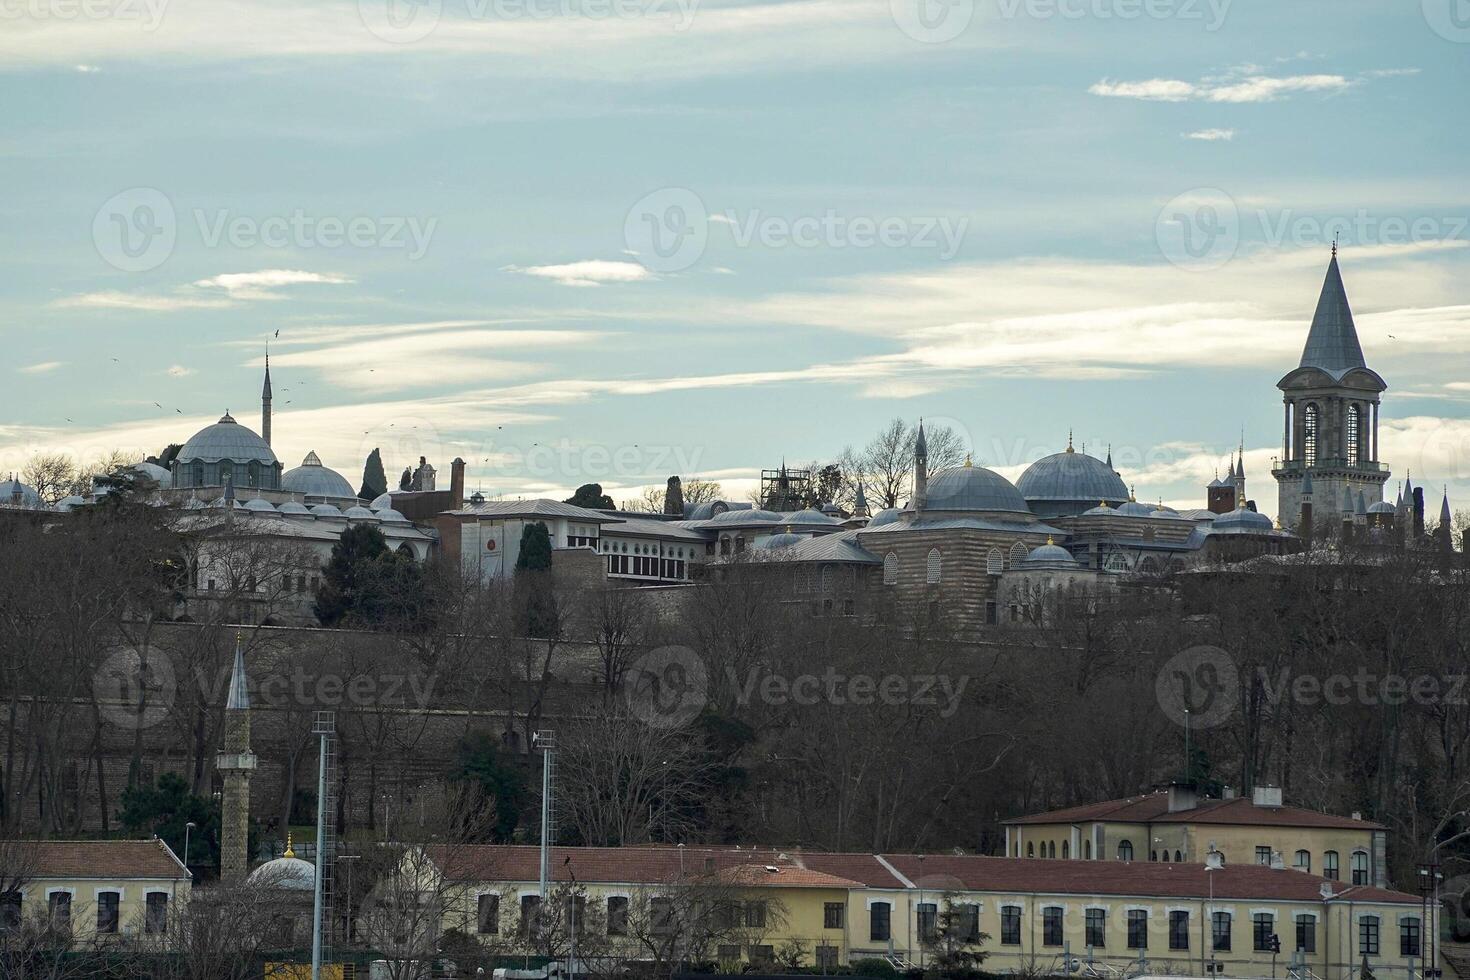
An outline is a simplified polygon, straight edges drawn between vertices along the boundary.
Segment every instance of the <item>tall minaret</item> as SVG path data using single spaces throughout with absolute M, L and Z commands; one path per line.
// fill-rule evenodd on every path
M 915 446 L 915 472 L 914 477 L 913 510 L 918 511 L 923 509 L 926 503 L 927 495 L 927 447 L 922 418 L 919 425 Z
M 240 635 L 237 634 L 233 668 L 225 707 L 222 745 L 216 757 L 216 767 L 223 777 L 220 876 L 223 885 L 239 884 L 244 881 L 249 862 L 248 845 L 250 780 L 257 763 L 256 756 L 250 750 L 249 698 Z
M 269 355 L 267 350 L 265 358 L 265 370 L 262 394 L 262 422 L 261 435 L 266 444 L 270 446 L 271 440 L 272 406 L 272 394 L 269 365 Z

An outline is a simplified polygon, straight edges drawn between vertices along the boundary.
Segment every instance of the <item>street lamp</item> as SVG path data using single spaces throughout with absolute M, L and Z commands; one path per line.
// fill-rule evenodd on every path
M 188 872 L 191 831 L 197 826 L 194 822 L 187 822 L 185 829 L 185 836 L 183 860 L 186 872 L 189 873 L 191 883 L 192 885 L 192 872 Z

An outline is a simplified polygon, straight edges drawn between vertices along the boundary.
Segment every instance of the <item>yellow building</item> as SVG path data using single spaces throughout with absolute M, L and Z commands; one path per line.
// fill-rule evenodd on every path
M 157 839 L 140 841 L 0 841 L 0 928 L 17 928 L 23 923 L 44 919 L 82 939 L 159 934 L 167 931 L 172 914 L 186 907 L 191 895 L 191 879 L 187 870 L 166 844 Z
M 1283 805 L 1280 788 L 1259 787 L 1250 798 L 1206 799 L 1187 787 L 1175 786 L 1156 792 L 1005 820 L 1006 854 L 1012 857 L 1202 863 L 1211 851 L 1219 853 L 1226 865 L 1278 863 L 1336 881 L 1387 887 L 1386 828 L 1358 816 L 1344 817 Z
M 1295 966 L 1325 980 L 1350 980 L 1365 958 L 1378 977 L 1411 980 L 1421 968 L 1425 937 L 1431 934 L 1419 897 L 1366 885 L 1353 885 L 1282 867 L 1162 862 L 1092 862 L 958 855 L 830 854 L 760 849 L 646 847 L 642 848 L 555 848 L 550 863 L 553 892 L 562 908 L 541 924 L 548 933 L 567 929 L 566 915 L 576 915 L 579 958 L 659 959 L 660 936 L 671 936 L 672 957 L 718 962 L 725 968 L 773 960 L 786 966 L 794 948 L 802 954 L 796 965 L 832 968 L 874 956 L 902 968 L 917 967 L 958 949 L 983 953 L 986 971 L 1064 972 L 1132 973 L 1142 960 L 1147 973 L 1265 977 Z M 488 948 L 566 957 L 570 949 L 530 934 L 540 906 L 538 848 L 481 846 L 438 852 L 434 865 L 445 899 L 444 926 L 477 936 Z M 730 909 L 708 932 L 694 936 L 679 909 Z

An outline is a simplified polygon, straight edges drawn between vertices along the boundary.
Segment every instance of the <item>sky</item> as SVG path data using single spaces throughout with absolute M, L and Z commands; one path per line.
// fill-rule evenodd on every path
M 1283 410 L 1275 384 L 1298 360 L 1335 236 L 1367 361 L 1387 380 L 1380 439 L 1390 499 L 1403 476 L 1470 507 L 1470 125 L 1470 2 L 1461 0 L 382 0 L 0 0 L 0 308 L 7 410 L 0 418 L 0 470 L 17 470 L 36 452 L 159 451 L 229 412 L 258 430 L 261 372 L 268 347 L 275 392 L 273 447 L 289 469 L 311 450 L 357 485 L 367 451 L 380 447 L 391 477 L 423 453 L 444 472 L 454 455 L 469 461 L 469 485 L 491 496 L 563 495 L 593 480 L 624 501 L 675 473 L 718 480 L 742 498 L 763 466 L 831 459 L 897 417 L 956 427 L 977 461 L 1015 479 L 1031 461 L 1075 443 L 1112 458 L 1140 499 L 1203 507 L 1205 485 L 1243 443 L 1250 496 L 1273 515 Z

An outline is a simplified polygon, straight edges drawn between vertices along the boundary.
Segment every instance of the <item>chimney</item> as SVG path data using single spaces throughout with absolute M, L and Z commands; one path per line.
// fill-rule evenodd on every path
M 461 508 L 464 504 L 465 475 L 466 465 L 462 458 L 456 457 L 451 464 L 451 489 L 452 507 L 456 509 Z
M 1425 524 L 1425 509 L 1423 487 L 1415 487 L 1413 494 L 1413 535 L 1416 540 L 1423 537 Z
M 1194 809 L 1197 805 L 1197 796 L 1195 788 L 1191 785 L 1171 784 L 1168 788 L 1168 813 L 1175 813 Z
M 1235 799 L 1237 794 L 1234 788 L 1230 786 L 1224 786 L 1222 789 L 1222 799 L 1227 800 Z
M 1270 866 L 1273 870 L 1285 870 L 1286 864 L 1282 852 L 1278 850 L 1274 850 L 1271 855 Z
M 1205 864 L 1207 868 L 1215 870 L 1223 869 L 1225 863 L 1223 853 L 1214 848 L 1213 843 L 1206 855 Z
M 1319 888 L 1319 895 L 1325 901 L 1335 898 L 1331 882 L 1323 880 Z
M 1279 808 L 1283 806 L 1283 793 L 1281 787 L 1258 786 L 1253 789 L 1253 805 L 1265 808 Z

